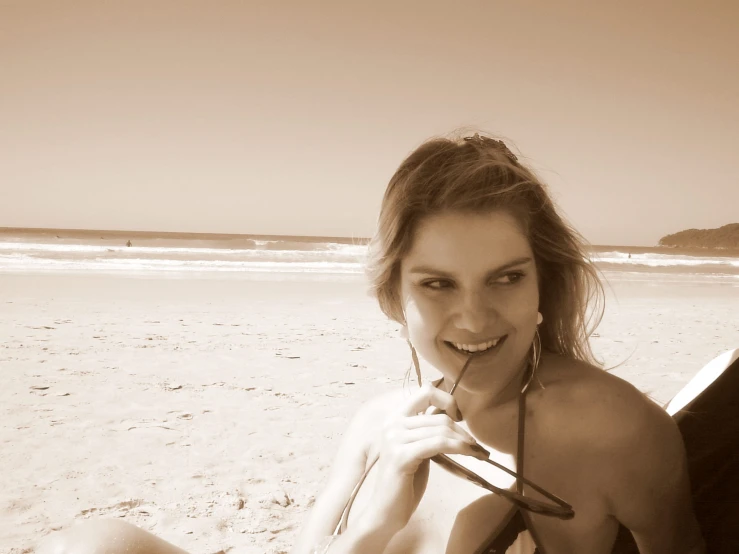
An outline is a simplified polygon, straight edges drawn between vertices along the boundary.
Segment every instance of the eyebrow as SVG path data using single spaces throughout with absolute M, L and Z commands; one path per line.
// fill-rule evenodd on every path
M 420 266 L 415 266 L 408 271 L 412 274 L 432 274 L 450 278 L 455 276 L 454 274 L 426 265 L 422 265 Z M 523 257 L 511 261 L 495 269 L 488 272 L 488 276 L 495 274 L 510 268 L 532 262 L 532 257 Z

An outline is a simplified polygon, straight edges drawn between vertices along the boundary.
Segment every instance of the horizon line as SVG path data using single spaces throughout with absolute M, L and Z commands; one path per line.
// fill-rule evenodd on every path
M 298 239 L 311 239 L 316 242 L 336 242 L 340 243 L 369 242 L 371 237 L 308 235 L 266 234 L 238 233 L 181 232 L 171 231 L 153 231 L 106 229 L 55 228 L 35 227 L 6 227 L 0 226 L 0 235 L 16 234 L 70 234 L 78 236 L 56 237 L 57 238 L 86 238 L 92 235 L 109 235 L 109 238 L 159 238 L 217 240 L 275 240 Z M 671 248 L 666 246 L 656 245 L 634 245 L 598 244 L 586 243 L 587 247 L 597 248 L 618 246 L 636 248 Z M 99 237 L 103 239 L 107 237 Z
M 200 238 L 213 240 L 242 239 L 255 239 L 260 240 L 300 238 L 307 238 L 326 241 L 347 241 L 351 240 L 368 241 L 372 239 L 365 237 L 353 237 L 310 235 L 291 235 L 269 234 L 239 233 L 186 232 L 174 231 L 147 231 L 135 230 L 101 229 L 57 228 L 31 227 L 6 227 L 0 226 L 0 235 L 13 233 L 44 234 L 61 233 L 83 235 L 105 234 L 114 236 L 148 238 L 189 238 L 193 239 Z

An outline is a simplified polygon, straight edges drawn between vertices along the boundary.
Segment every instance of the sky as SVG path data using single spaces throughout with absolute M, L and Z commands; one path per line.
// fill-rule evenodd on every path
M 402 159 L 427 138 L 461 129 L 481 130 L 502 138 L 544 180 L 565 217 L 593 244 L 654 246 L 663 235 L 689 228 L 714 228 L 739 220 L 739 3 L 732 0 L 625 0 L 616 2 L 496 0 L 248 1 L 128 0 L 124 1 L 0 0 L 0 226 L 363 237 L 372 235 L 385 186 Z

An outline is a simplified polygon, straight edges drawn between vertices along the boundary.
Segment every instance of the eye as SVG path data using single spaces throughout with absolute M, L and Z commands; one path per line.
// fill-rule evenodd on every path
M 510 285 L 514 284 L 518 282 L 525 277 L 525 273 L 519 271 L 515 271 L 506 274 L 495 280 L 496 283 L 506 285 Z
M 422 282 L 420 286 L 433 290 L 440 290 L 451 287 L 451 283 L 446 280 L 437 279 L 435 280 L 431 280 Z

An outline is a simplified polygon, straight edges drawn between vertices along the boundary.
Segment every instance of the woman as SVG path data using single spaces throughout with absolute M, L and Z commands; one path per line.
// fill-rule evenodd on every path
M 410 393 L 406 388 L 371 400 L 358 411 L 344 437 L 329 479 L 294 547 L 293 554 L 404 553 L 610 553 L 620 527 L 629 528 L 642 553 L 696 554 L 705 550 L 691 507 L 683 444 L 673 419 L 630 385 L 595 366 L 586 329 L 588 302 L 602 299 L 600 282 L 584 255 L 581 240 L 559 217 L 542 184 L 501 142 L 477 135 L 459 140 L 436 139 L 423 144 L 401 164 L 385 192 L 376 235 L 370 247 L 369 276 L 381 309 L 401 326 L 408 341 L 420 385 L 423 373 L 441 374 L 441 379 Z M 109 521 L 56 536 L 42 552 L 82 552 L 116 537 L 120 551 L 179 554 L 183 551 L 132 526 Z M 499 469 L 481 476 L 489 458 L 503 464 L 513 476 Z
M 423 144 L 404 161 L 391 180 L 384 197 L 368 268 L 373 290 L 384 313 L 403 326 L 417 371 L 432 367 L 443 379 L 412 394 L 400 390 L 371 401 L 360 409 L 346 433 L 331 474 L 292 553 L 443 553 L 522 552 L 604 554 L 611 551 L 620 525 L 630 530 L 642 553 L 704 553 L 703 541 L 691 508 L 684 450 L 678 428 L 666 413 L 629 384 L 595 366 L 586 328 L 588 301 L 602 299 L 602 290 L 593 267 L 585 260 L 581 239 L 560 218 L 540 181 L 499 141 L 477 135 L 460 140 L 436 139 Z M 518 490 L 527 497 L 550 503 L 555 496 L 575 512 L 570 519 L 530 512 L 504 498 L 465 481 L 442 464 L 428 462 L 443 453 L 485 458 L 515 458 Z M 327 541 L 341 518 L 343 533 Z M 427 407 L 447 413 L 427 414 Z

